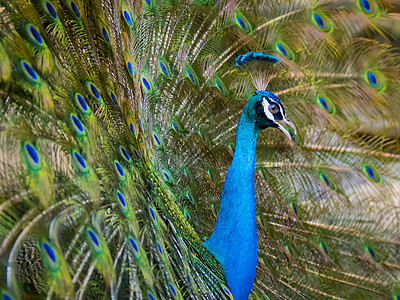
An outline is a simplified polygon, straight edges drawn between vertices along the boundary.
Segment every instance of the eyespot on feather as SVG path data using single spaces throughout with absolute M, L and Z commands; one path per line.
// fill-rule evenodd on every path
M 282 55 L 286 57 L 288 58 L 286 59 L 292 60 L 294 59 L 294 55 L 293 52 L 288 45 L 281 41 L 275 43 L 275 49 Z
M 327 248 L 323 242 L 321 241 L 319 244 L 319 245 L 321 249 L 325 254 L 329 256 L 329 253 Z
M 173 184 L 174 182 L 174 181 L 171 171 L 165 168 L 163 169 L 162 170 L 162 174 L 166 182 Z
M 50 243 L 46 240 L 41 240 L 40 243 L 41 254 L 42 254 L 44 264 L 50 269 L 50 270 L 55 271 L 59 270 L 59 263 L 57 257 L 56 251 Z
M 42 0 L 42 6 L 45 11 L 49 16 L 55 20 L 59 19 L 58 18 L 58 16 L 56 10 L 50 1 L 48 1 L 44 0 L 43 2 Z
M 70 118 L 71 125 L 74 131 L 80 136 L 85 136 L 86 134 L 85 130 L 82 123 L 76 115 L 72 114 L 71 113 Z
M 89 169 L 86 163 L 84 158 L 83 158 L 81 154 L 76 151 L 72 151 L 72 156 L 74 164 L 78 169 L 81 172 L 85 174 L 89 172 Z
M 169 64 L 167 60 L 166 60 L 162 57 L 160 57 L 159 60 L 159 69 L 161 72 L 161 74 L 167 78 L 171 78 L 172 74 L 171 73 L 171 69 Z
M 101 247 L 100 239 L 93 229 L 89 228 L 87 228 L 86 231 L 86 240 L 92 250 L 93 251 L 97 254 L 99 254 L 103 252 L 102 245 Z
M 378 170 L 373 164 L 369 163 L 365 163 L 362 168 L 363 172 L 368 179 L 374 182 L 379 183 L 382 181 L 382 178 L 379 171 Z
M 329 175 L 324 172 L 320 172 L 319 176 L 320 178 L 325 184 L 326 185 L 333 190 L 336 190 L 336 186 L 334 182 Z
M 27 61 L 21 61 L 20 65 L 23 72 L 27 79 L 33 82 L 37 82 L 39 78 L 37 74 L 37 73 Z
M 35 146 L 34 145 L 29 143 L 23 142 L 22 145 L 22 152 L 30 169 L 37 171 L 41 169 L 41 162 L 39 154 Z
M 125 160 L 126 161 L 129 163 L 133 162 L 132 161 L 130 156 L 126 149 L 122 146 L 120 145 L 118 149 L 120 154 Z
M 377 17 L 380 13 L 380 9 L 378 3 L 374 0 L 358 0 L 357 2 L 357 6 L 360 11 L 366 15 L 370 17 Z
M 74 1 L 71 0 L 67 0 L 67 3 L 69 7 L 74 14 L 77 18 L 80 18 L 81 16 L 79 9 L 77 5 Z
M 189 79 L 192 83 L 194 85 L 198 85 L 199 83 L 199 79 L 197 75 L 193 69 L 190 65 L 186 65 L 186 74 Z
M 222 288 L 224 293 L 228 298 L 232 300 L 234 299 L 232 294 L 231 293 L 229 289 L 226 285 L 222 284 L 221 283 L 221 288 Z
M 77 93 L 75 93 L 74 100 L 76 105 L 81 112 L 85 114 L 90 114 L 90 112 L 87 103 L 81 94 Z
M 114 166 L 117 173 L 118 177 L 120 181 L 125 181 L 126 179 L 126 177 L 124 169 L 121 164 L 118 161 L 114 161 Z
M 32 42 L 33 42 L 38 45 L 43 45 L 43 40 L 41 34 L 40 34 L 38 29 L 33 25 L 31 24 L 27 24 L 26 26 L 25 24 L 25 29 L 28 35 Z
M 195 201 L 191 193 L 189 192 L 191 191 L 186 191 L 186 196 L 192 204 L 195 204 Z
M 92 96 L 97 100 L 101 100 L 101 96 L 99 91 L 95 84 L 90 81 L 87 81 L 86 84 L 87 91 L 89 92 L 91 96 Z
M 170 283 L 169 286 L 170 290 L 176 298 L 177 295 L 176 291 L 174 285 L 174 284 Z
M 0 296 L 2 300 L 14 300 L 14 299 L 11 295 L 11 294 L 5 291 L 1 291 Z
M 129 7 L 126 3 L 125 0 L 123 3 L 122 1 L 121 9 L 122 15 L 124 19 L 126 24 L 129 28 L 133 28 L 134 24 L 134 19 L 133 19 L 131 11 Z
M 333 31 L 333 27 L 332 22 L 323 12 L 319 11 L 314 11 L 312 12 L 312 16 L 311 18 L 313 23 L 324 32 L 331 32 Z
M 125 197 L 123 195 L 118 189 L 116 193 L 118 202 L 122 207 L 124 209 L 128 208 L 126 206 L 126 204 Z
M 118 106 L 119 104 L 118 100 L 114 93 L 112 92 L 114 91 L 110 91 L 110 98 L 113 100 L 114 104 Z
M 335 114 L 336 110 L 336 108 L 332 101 L 327 97 L 323 95 L 319 95 L 319 93 L 316 98 L 316 100 L 319 106 L 324 109 L 324 110 L 330 114 Z
M 234 15 L 234 18 L 236 23 L 239 28 L 247 33 L 251 33 L 252 31 L 252 27 L 250 23 L 246 17 L 241 13 L 237 11 L 236 11 Z
M 384 91 L 386 88 L 385 78 L 384 76 L 379 70 L 375 69 L 370 69 L 364 72 L 364 78 L 369 87 L 376 89 L 378 91 Z
M 139 253 L 139 250 L 135 240 L 131 237 L 130 236 L 129 241 L 131 246 L 134 250 L 136 255 L 137 254 Z
M 124 57 L 126 68 L 131 77 L 134 77 L 135 75 L 135 70 L 130 57 L 125 51 L 124 53 Z
M 142 72 L 141 77 L 141 82 L 144 89 L 146 93 L 152 93 L 153 91 L 153 85 L 152 81 L 149 76 Z
M 161 146 L 161 142 L 156 132 L 153 131 L 153 136 L 156 146 L 156 147 L 160 147 Z
M 215 85 L 222 95 L 223 94 L 224 96 L 228 96 L 228 91 L 225 85 L 221 79 L 217 76 L 215 76 L 214 79 L 214 87 Z

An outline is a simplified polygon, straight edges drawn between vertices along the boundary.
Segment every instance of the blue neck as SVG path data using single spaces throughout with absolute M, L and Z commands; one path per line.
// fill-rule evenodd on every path
M 204 243 L 210 252 L 216 257 L 223 267 L 228 285 L 235 300 L 247 299 L 251 291 L 256 271 L 257 257 L 257 241 L 255 207 L 254 180 L 255 159 L 257 135 L 259 131 L 255 129 L 255 125 L 246 112 L 246 105 L 243 111 L 237 128 L 236 137 L 235 151 L 231 165 L 228 170 L 221 195 L 220 208 L 217 221 L 210 239 Z

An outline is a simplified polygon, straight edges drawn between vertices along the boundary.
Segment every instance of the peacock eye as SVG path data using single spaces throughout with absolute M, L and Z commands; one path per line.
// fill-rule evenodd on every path
M 277 104 L 273 103 L 269 105 L 269 111 L 273 114 L 275 114 L 279 112 L 279 108 Z

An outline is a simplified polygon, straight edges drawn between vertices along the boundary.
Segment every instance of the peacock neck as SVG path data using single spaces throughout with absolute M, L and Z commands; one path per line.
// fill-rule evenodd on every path
M 247 299 L 250 293 L 253 283 L 255 275 L 257 260 L 257 243 L 254 188 L 254 176 L 256 145 L 257 136 L 259 131 L 255 129 L 255 124 L 248 115 L 245 108 L 243 111 L 237 128 L 236 137 L 235 151 L 231 165 L 228 170 L 221 195 L 220 208 L 217 221 L 212 234 L 209 240 L 205 244 L 209 251 L 218 259 L 222 266 L 230 289 L 235 299 Z

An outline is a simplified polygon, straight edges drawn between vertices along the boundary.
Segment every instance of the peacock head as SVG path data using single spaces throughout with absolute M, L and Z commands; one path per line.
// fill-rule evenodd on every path
M 260 131 L 270 127 L 277 128 L 281 131 L 286 134 L 289 139 L 291 139 L 290 133 L 286 130 L 283 124 L 285 124 L 290 127 L 295 131 L 296 131 L 294 124 L 287 118 L 283 105 L 277 96 L 273 93 L 269 91 L 265 90 L 258 91 L 258 89 L 247 104 L 253 109 L 249 109 L 248 112 L 249 116 L 254 120 L 256 130 Z

